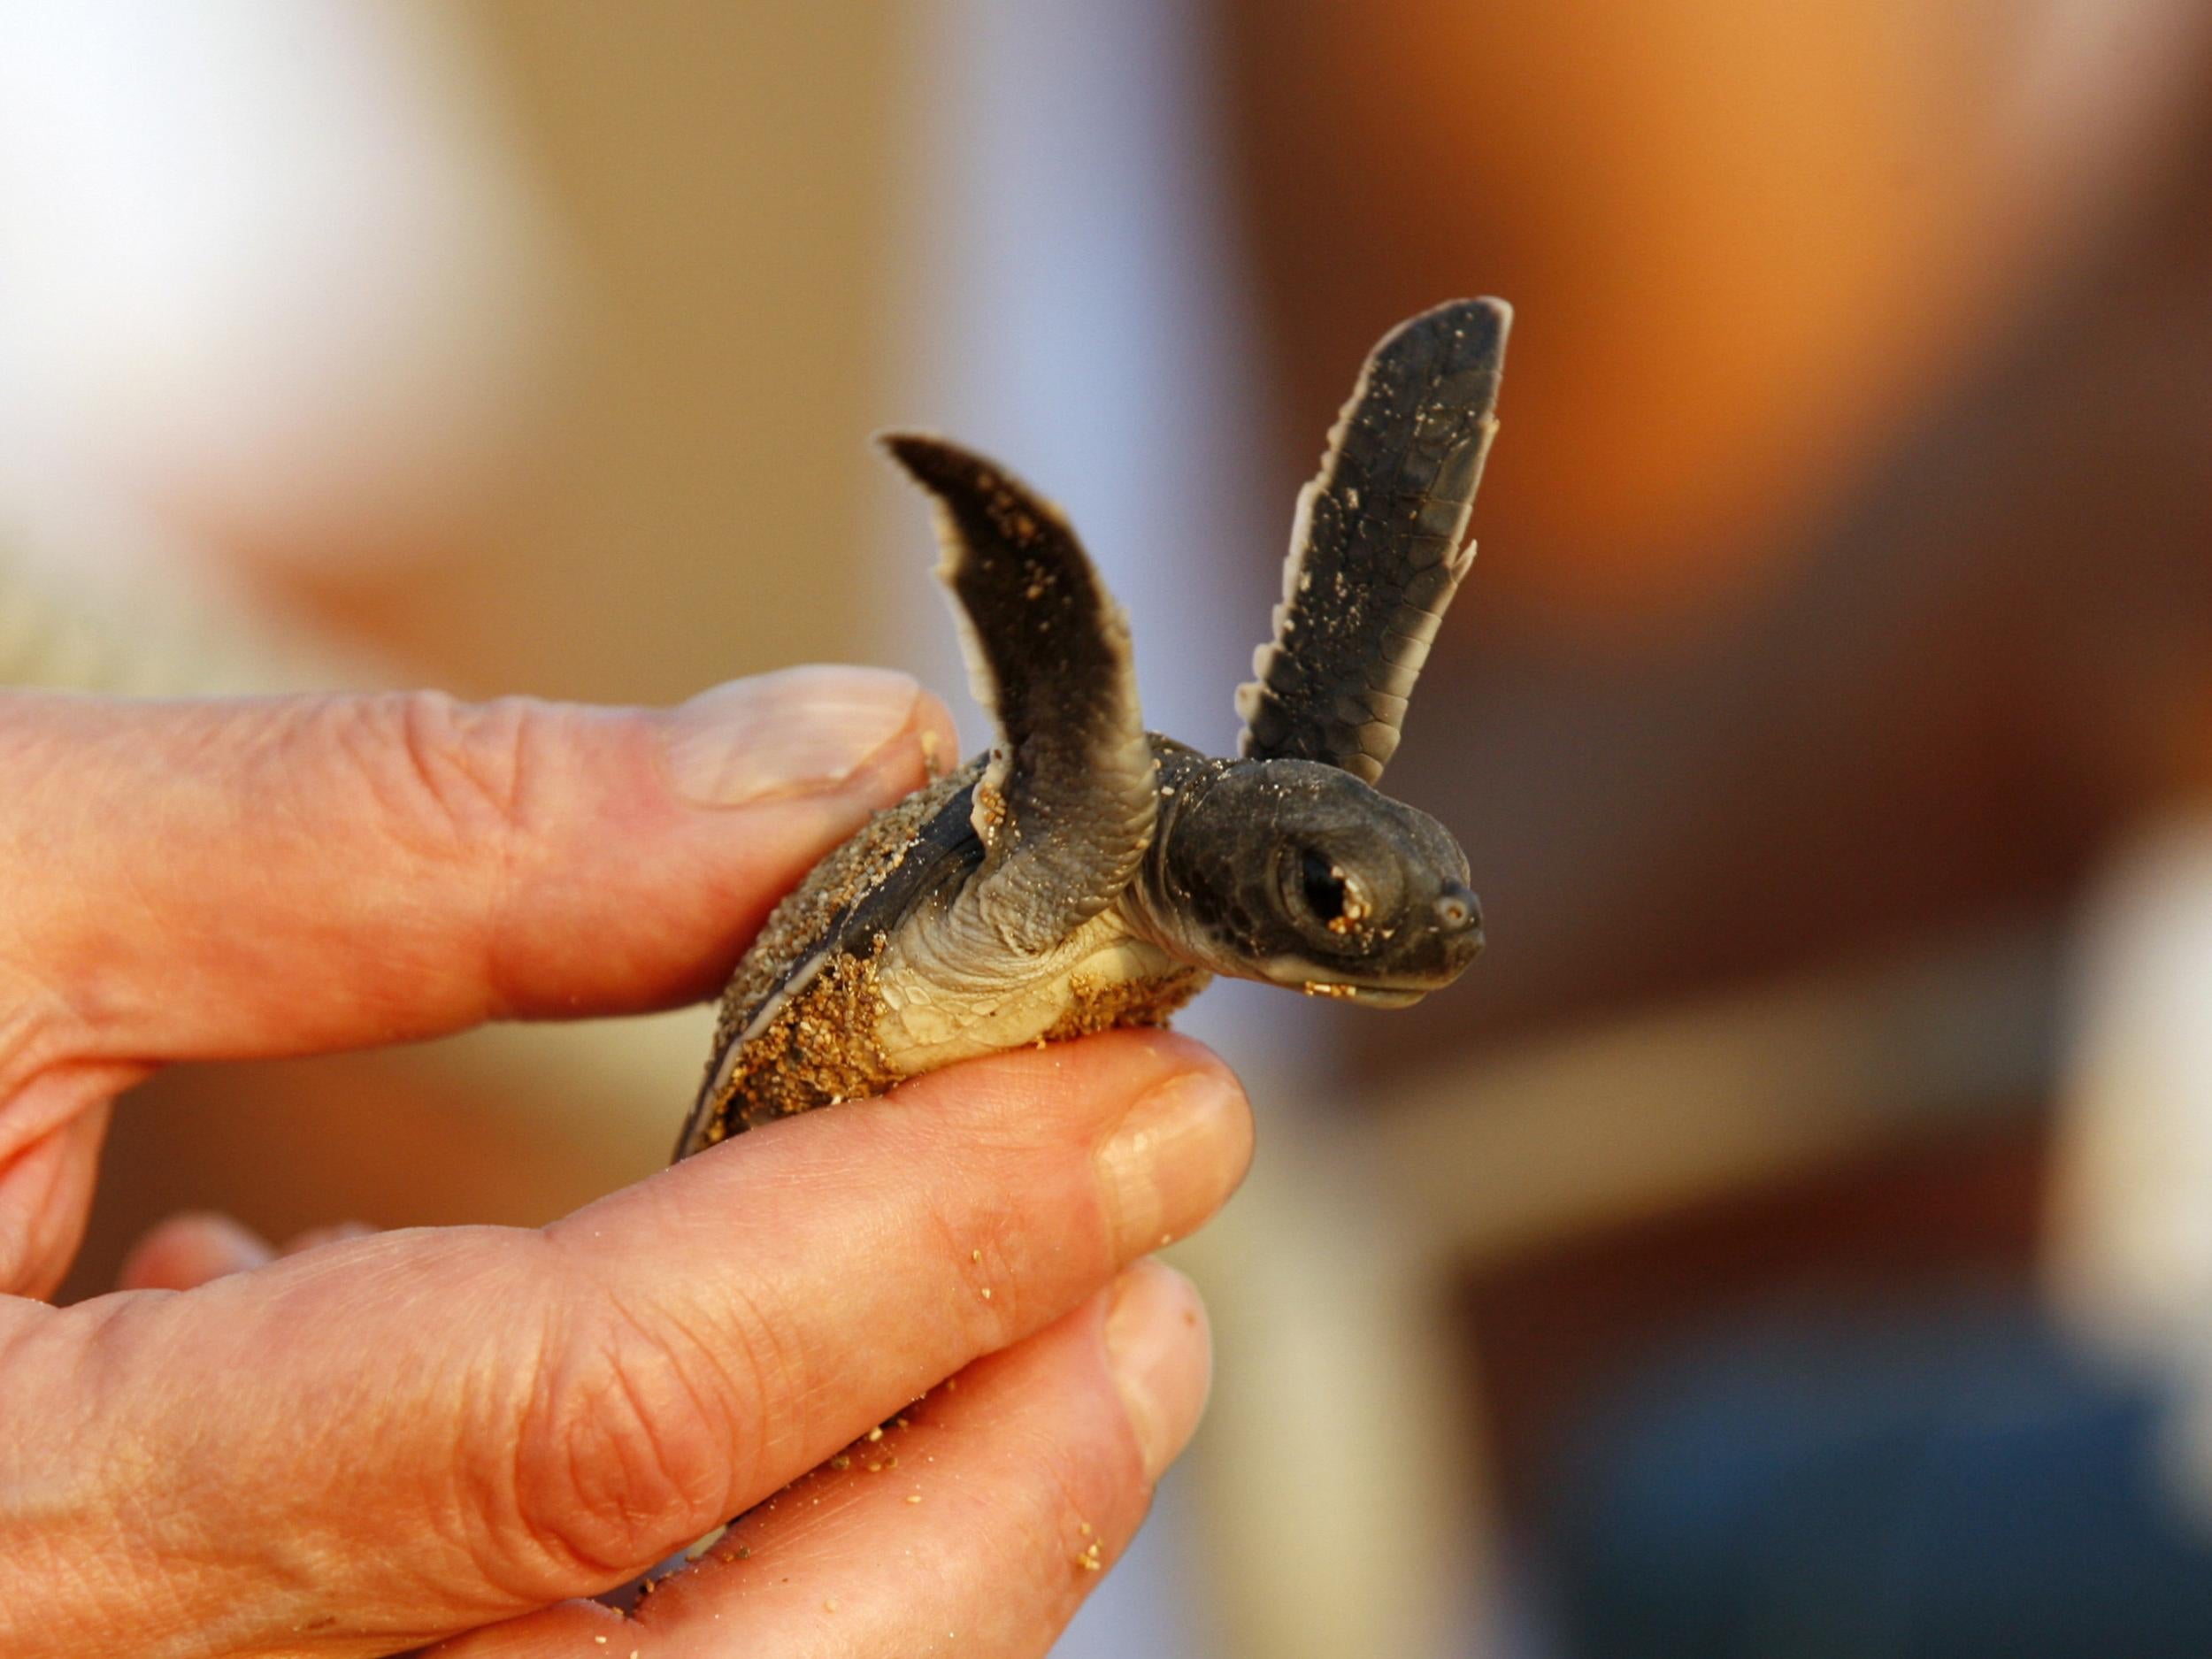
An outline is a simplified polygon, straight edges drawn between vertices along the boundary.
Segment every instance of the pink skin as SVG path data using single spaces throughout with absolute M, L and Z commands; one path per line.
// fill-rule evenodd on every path
M 781 890 L 872 810 L 922 781 L 926 743 L 953 753 L 944 711 L 900 676 L 812 669 L 725 688 L 670 714 L 394 696 L 179 705 L 0 695 L 0 1649 L 142 1655 L 390 1653 L 438 1641 L 456 1655 L 1041 1653 L 1141 1520 L 1152 1484 L 1195 1426 L 1208 1371 L 1202 1313 L 1187 1284 L 1141 1257 L 1204 1221 L 1241 1178 L 1251 1124 L 1235 1080 L 1194 1044 L 1125 1033 L 970 1064 L 721 1146 L 542 1229 L 330 1230 L 275 1249 L 220 1217 L 180 1217 L 143 1241 L 116 1294 L 63 1310 L 44 1304 L 80 1238 L 112 1094 L 165 1061 L 300 1054 L 422 1036 L 499 1018 L 566 1018 L 663 1006 L 711 991 Z M 627 1616 L 585 1601 L 804 1479 Z M 895 1467 L 812 1470 L 899 1413 Z

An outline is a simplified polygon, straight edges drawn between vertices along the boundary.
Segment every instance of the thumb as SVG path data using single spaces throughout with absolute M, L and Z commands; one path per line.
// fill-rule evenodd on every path
M 25 982 L 42 1025 L 0 1048 L 1 1102 L 43 1061 L 140 1062 L 297 1053 L 423 1037 L 495 1018 L 572 1016 L 664 1005 L 710 992 L 781 892 L 872 811 L 924 781 L 926 752 L 951 741 L 944 710 L 909 677 L 879 671 L 810 667 L 730 684 L 672 710 L 606 710 L 516 698 L 472 706 L 434 694 L 188 703 L 0 695 L 0 770 L 18 785 L 0 799 L 0 984 Z

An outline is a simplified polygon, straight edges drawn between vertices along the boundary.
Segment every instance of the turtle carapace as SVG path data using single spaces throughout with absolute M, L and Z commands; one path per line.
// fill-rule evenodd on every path
M 766 1120 L 864 1094 L 964 1057 L 1123 1025 L 1160 1023 L 1218 972 L 1375 1006 L 1405 1005 L 1456 979 L 1482 948 L 1481 918 L 1464 854 L 1440 824 L 1376 788 L 1440 618 L 1474 555 L 1466 528 L 1490 441 L 1510 308 L 1483 298 L 1445 304 L 1402 324 L 1375 347 L 1297 504 L 1282 603 L 1237 705 L 1245 723 L 1240 758 L 1215 758 L 1143 727 L 1125 620 L 1061 514 L 996 464 L 933 436 L 890 434 L 885 448 L 928 494 L 977 695 L 996 724 L 990 752 L 883 812 L 824 860 L 774 911 L 725 993 L 713 1059 L 677 1149 L 680 1157 Z

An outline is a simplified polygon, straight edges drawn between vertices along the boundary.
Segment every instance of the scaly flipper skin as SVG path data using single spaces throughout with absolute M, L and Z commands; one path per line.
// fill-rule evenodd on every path
M 1048 950 L 1101 912 L 1126 887 L 1149 842 L 1156 811 L 1152 757 L 1141 719 L 1126 618 L 1097 577 L 1064 516 L 994 462 L 934 437 L 897 433 L 883 438 L 886 449 L 933 498 L 942 557 L 938 572 L 956 600 L 974 693 L 998 726 L 991 761 L 974 792 L 974 825 L 987 854 L 962 897 L 962 907 L 997 949 L 1029 956 Z
M 1240 688 L 1236 703 L 1246 726 L 1241 753 L 1254 758 L 1302 758 L 1335 765 L 1374 784 L 1397 746 L 1408 700 L 1447 606 L 1474 557 L 1464 534 L 1496 422 L 1494 411 L 1511 310 L 1502 300 L 1452 301 L 1402 324 L 1375 347 L 1330 437 L 1320 472 L 1300 494 L 1273 640 L 1255 655 L 1256 680 Z

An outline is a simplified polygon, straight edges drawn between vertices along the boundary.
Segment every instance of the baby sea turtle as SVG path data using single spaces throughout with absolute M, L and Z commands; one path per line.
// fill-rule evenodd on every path
M 898 1080 L 970 1056 L 1123 1025 L 1160 1023 L 1219 972 L 1376 1006 L 1405 1005 L 1457 978 L 1482 948 L 1480 914 L 1464 853 L 1441 825 L 1373 787 L 1397 743 L 1407 702 L 1445 609 L 1474 556 L 1464 534 L 1489 443 L 1510 308 L 1483 298 L 1439 306 L 1392 330 L 1371 355 L 1296 509 L 1283 603 L 1237 704 L 1245 724 L 1240 760 L 1215 758 L 1143 727 L 1126 622 L 1061 514 L 993 462 L 929 435 L 888 434 L 887 449 L 929 495 L 977 696 L 997 725 L 991 751 L 883 812 L 823 861 L 774 911 L 725 993 L 714 1054 L 677 1150 L 680 1157 L 780 1116 L 882 1091 Z

